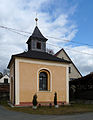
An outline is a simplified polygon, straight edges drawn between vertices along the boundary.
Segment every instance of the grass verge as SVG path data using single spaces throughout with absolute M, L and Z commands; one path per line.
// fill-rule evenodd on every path
M 27 113 L 32 114 L 47 115 L 66 115 L 79 114 L 89 112 L 93 112 L 93 105 L 90 105 L 86 104 L 88 105 L 84 104 L 74 104 L 70 106 L 60 106 L 59 108 L 55 108 L 53 107 L 49 108 L 48 106 L 44 106 L 43 108 L 43 106 L 39 107 L 35 110 L 32 109 L 32 107 L 17 107 L 11 108 L 10 105 L 9 107 L 7 103 L 4 103 L 2 104 L 6 109 L 14 111 Z

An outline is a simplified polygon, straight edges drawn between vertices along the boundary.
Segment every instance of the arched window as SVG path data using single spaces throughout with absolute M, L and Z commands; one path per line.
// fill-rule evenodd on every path
M 48 90 L 48 76 L 46 72 L 40 72 L 39 77 L 39 90 Z
M 51 78 L 50 73 L 48 70 L 44 69 L 42 69 L 41 71 L 40 69 L 38 76 L 39 74 L 38 78 L 39 76 L 39 84 L 38 88 L 39 86 L 39 91 L 50 91 L 51 88 L 50 87 L 51 83 L 50 85 L 50 78 L 51 80 L 50 76 Z

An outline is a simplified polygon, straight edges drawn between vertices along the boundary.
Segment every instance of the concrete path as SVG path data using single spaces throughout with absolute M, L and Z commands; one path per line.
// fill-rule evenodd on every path
M 80 114 L 76 115 L 33 115 L 24 113 L 11 111 L 7 110 L 2 106 L 0 106 L 0 120 L 93 120 L 93 113 Z

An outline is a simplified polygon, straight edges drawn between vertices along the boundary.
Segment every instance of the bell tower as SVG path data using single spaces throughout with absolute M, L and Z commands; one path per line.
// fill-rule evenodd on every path
M 28 50 L 32 50 L 37 51 L 46 52 L 46 42 L 48 39 L 44 37 L 37 26 L 37 24 L 38 18 L 35 18 L 36 24 L 36 26 L 32 34 L 29 38 L 27 42 L 26 42 L 28 45 Z

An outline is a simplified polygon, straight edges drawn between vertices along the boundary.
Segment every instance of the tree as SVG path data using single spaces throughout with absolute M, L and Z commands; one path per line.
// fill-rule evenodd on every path
M 27 52 L 29 50 L 25 49 L 24 52 Z
M 9 69 L 4 69 L 3 71 L 3 75 L 9 75 L 10 72 Z
M 0 74 L 0 80 L 3 76 L 2 72 L 1 71 Z
M 47 53 L 54 55 L 54 53 L 53 49 L 47 48 L 46 52 L 47 50 Z

